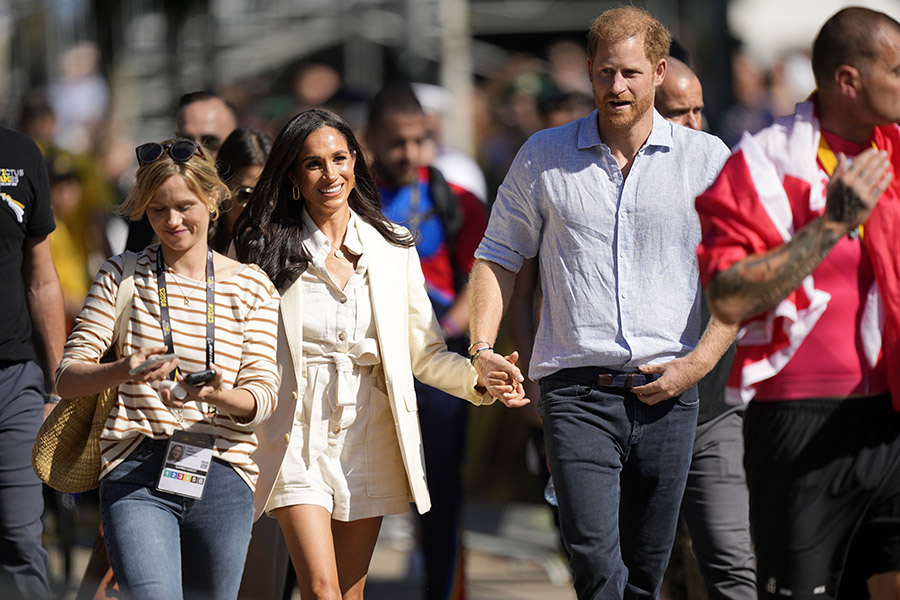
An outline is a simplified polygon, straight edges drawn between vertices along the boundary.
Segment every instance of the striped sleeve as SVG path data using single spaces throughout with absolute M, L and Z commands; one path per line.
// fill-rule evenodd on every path
M 57 371 L 56 378 L 71 364 L 77 362 L 98 362 L 111 346 L 116 315 L 115 310 L 116 295 L 122 275 L 124 260 L 123 255 L 116 255 L 103 264 L 93 282 L 82 309 L 75 319 L 73 328 L 68 337 L 64 349 L 64 354 Z
M 266 275 L 255 264 L 246 269 L 248 273 L 248 284 L 244 294 L 248 308 L 241 351 L 240 367 L 235 384 L 236 388 L 245 389 L 255 397 L 257 409 L 253 419 L 245 422 L 237 419 L 232 419 L 241 426 L 252 427 L 266 420 L 274 410 L 279 380 L 276 360 L 277 342 L 278 311 L 280 296 Z

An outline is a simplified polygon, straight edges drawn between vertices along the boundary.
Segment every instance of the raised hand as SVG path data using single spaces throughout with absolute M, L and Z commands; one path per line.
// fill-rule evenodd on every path
M 837 154 L 838 162 L 829 180 L 826 191 L 827 196 L 824 217 L 828 222 L 844 225 L 848 233 L 859 225 L 865 223 L 893 178 L 887 153 L 873 148 L 869 148 L 857 156 L 849 165 L 845 155 Z

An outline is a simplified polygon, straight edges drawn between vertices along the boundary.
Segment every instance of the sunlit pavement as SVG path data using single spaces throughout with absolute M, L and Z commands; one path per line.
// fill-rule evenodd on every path
M 466 600 L 575 600 L 564 558 L 557 550 L 556 536 L 549 507 L 533 504 L 509 504 L 501 506 L 471 504 L 466 508 L 464 541 L 466 548 Z M 422 596 L 422 556 L 414 548 L 414 521 L 411 514 L 386 518 L 375 551 L 366 588 L 366 600 L 420 600 Z M 74 599 L 77 585 L 89 557 L 90 549 L 86 532 L 73 548 L 71 555 L 71 581 L 60 597 L 66 600 Z M 60 581 L 63 570 L 63 556 L 57 546 L 50 544 L 51 574 L 55 581 Z M 295 590 L 292 600 L 300 600 L 299 592 Z

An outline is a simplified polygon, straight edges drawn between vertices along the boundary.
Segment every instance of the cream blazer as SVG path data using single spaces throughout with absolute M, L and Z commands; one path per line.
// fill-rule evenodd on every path
M 426 480 L 421 432 L 418 420 L 414 378 L 477 405 L 493 403 L 494 398 L 487 393 L 481 394 L 474 389 L 478 374 L 465 358 L 447 349 L 426 291 L 424 278 L 415 248 L 401 248 L 389 244 L 376 229 L 358 217 L 350 220 L 356 223 L 364 251 L 369 254 L 368 271 L 372 308 L 391 410 L 411 493 L 419 512 L 427 512 L 431 505 Z M 304 396 L 306 370 L 302 353 L 303 323 L 303 300 L 299 279 L 281 295 L 277 359 L 281 380 L 275 411 L 269 419 L 255 429 L 259 445 L 253 456 L 260 469 L 255 495 L 255 519 L 261 515 L 277 478 L 291 435 L 297 400 Z

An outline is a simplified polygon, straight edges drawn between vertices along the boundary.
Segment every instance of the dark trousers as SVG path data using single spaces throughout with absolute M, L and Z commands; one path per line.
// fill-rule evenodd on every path
M 41 483 L 35 474 L 31 464 L 31 449 L 42 420 L 43 408 L 43 376 L 41 370 L 34 361 L 9 364 L 0 369 L 0 598 L 46 599 L 50 597 L 47 575 L 48 556 L 41 543 L 43 502 Z
M 698 426 L 694 444 L 690 469 L 682 505 L 682 515 L 690 531 L 693 551 L 697 558 L 710 600 L 753 600 L 757 599 L 755 561 L 750 535 L 749 514 L 749 496 L 743 464 L 743 409 L 736 407 Z
M 541 401 L 540 405 L 551 472 L 559 503 L 560 525 L 564 542 L 569 552 L 575 588 L 579 599 L 657 598 L 674 539 L 679 509 L 691 456 L 699 402 L 695 387 L 679 397 L 650 406 L 640 402 L 634 394 L 624 389 L 597 386 L 597 369 L 564 369 L 541 380 Z
M 422 433 L 427 479 L 432 505 L 430 511 L 420 516 L 420 532 L 426 575 L 426 592 L 424 597 L 428 600 L 449 600 L 463 596 L 462 587 L 464 583 L 460 531 L 460 518 L 463 496 L 461 469 L 463 461 L 468 408 L 467 402 L 416 381 L 419 420 Z

